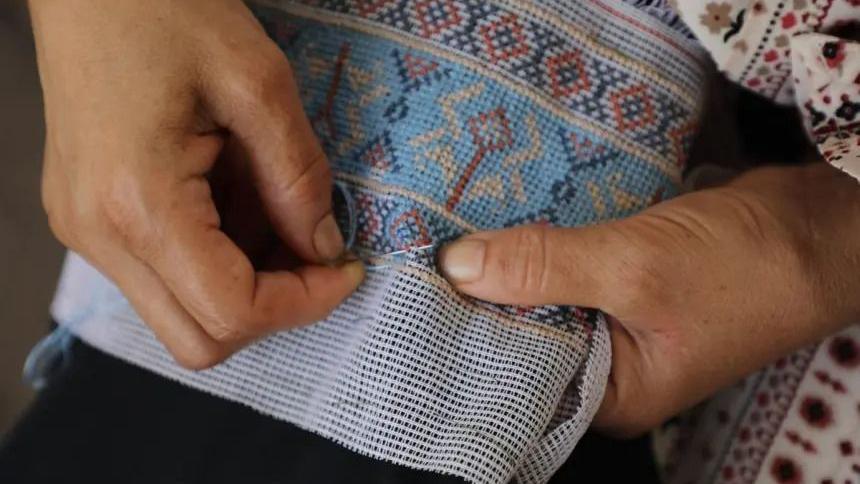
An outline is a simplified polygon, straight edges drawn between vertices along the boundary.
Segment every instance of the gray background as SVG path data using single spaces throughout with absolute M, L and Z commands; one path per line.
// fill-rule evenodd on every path
M 29 349 L 46 332 L 49 323 L 48 308 L 62 260 L 63 249 L 52 237 L 41 207 L 39 192 L 43 131 L 41 98 L 31 37 L 22 7 L 0 0 L 0 165 L 3 169 L 0 179 L 0 435 L 8 428 L 32 396 L 32 391 L 20 380 L 21 365 Z

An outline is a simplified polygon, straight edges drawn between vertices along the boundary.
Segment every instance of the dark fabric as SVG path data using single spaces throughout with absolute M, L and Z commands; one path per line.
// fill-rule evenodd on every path
M 28 484 L 33 483 L 240 483 L 244 484 L 295 483 L 461 483 L 461 479 L 408 469 L 361 456 L 320 437 L 258 413 L 246 407 L 180 385 L 106 355 L 77 341 L 68 366 L 37 399 L 0 446 L 0 483 Z M 553 482 L 657 482 L 647 440 L 617 442 L 589 435 Z

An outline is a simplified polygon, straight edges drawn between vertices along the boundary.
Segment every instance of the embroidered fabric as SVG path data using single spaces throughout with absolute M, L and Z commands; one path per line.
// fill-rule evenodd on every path
M 254 9 L 266 29 L 287 54 L 300 85 L 304 104 L 338 177 L 357 207 L 356 247 L 375 254 L 441 243 L 471 231 L 540 222 L 572 227 L 625 216 L 677 193 L 684 160 L 697 126 L 704 66 L 703 53 L 690 40 L 652 16 L 618 0 L 565 1 L 463 0 L 273 0 Z M 436 273 L 432 251 L 421 251 L 382 271 L 372 271 L 359 291 L 325 320 L 304 329 L 279 333 L 249 347 L 214 369 L 196 373 L 180 369 L 124 300 L 119 291 L 78 256 L 70 253 L 53 308 L 54 317 L 90 344 L 127 361 L 317 433 L 363 454 L 411 467 L 455 475 L 477 483 L 545 482 L 569 455 L 599 407 L 610 366 L 610 343 L 602 314 L 570 307 L 519 308 L 488 305 L 459 295 Z

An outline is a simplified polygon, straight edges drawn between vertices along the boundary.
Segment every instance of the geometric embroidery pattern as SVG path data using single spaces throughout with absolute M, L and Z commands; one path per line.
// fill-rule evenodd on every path
M 375 172 L 382 173 L 399 170 L 400 166 L 396 164 L 396 159 L 390 137 L 389 133 L 385 133 L 373 139 L 359 154 L 359 160 L 368 166 Z
M 618 130 L 622 132 L 652 126 L 656 120 L 653 104 L 646 85 L 640 84 L 613 93 L 610 97 L 615 120 Z
M 484 43 L 486 49 L 490 59 L 496 62 L 503 61 L 528 54 L 529 48 L 523 33 L 523 30 L 515 14 L 509 13 L 482 26 L 480 30 Z
M 404 88 L 407 93 L 435 80 L 440 80 L 447 76 L 450 71 L 445 69 L 440 69 L 438 62 L 426 59 L 412 52 L 401 53 L 400 51 L 395 51 L 394 54 L 398 69 Z
M 510 2 L 469 0 L 398 0 L 387 3 L 385 8 L 358 7 L 364 2 L 345 0 L 303 0 L 299 2 L 343 13 L 353 13 L 390 28 L 431 40 L 443 46 L 487 64 L 528 85 L 605 130 L 611 130 L 661 157 L 673 157 L 674 149 L 666 134 L 687 119 L 697 115 L 698 103 L 695 95 L 678 95 L 679 86 L 656 74 L 636 73 L 636 67 L 619 67 L 617 59 L 610 59 L 605 52 L 593 53 L 594 47 L 577 35 L 573 25 L 555 26 L 543 21 L 537 16 L 516 11 Z M 696 70 L 689 68 L 680 73 L 679 78 L 695 79 L 700 75 Z M 628 100 L 637 104 L 629 109 L 622 103 Z
M 552 84 L 552 92 L 555 97 L 563 97 L 577 94 L 581 91 L 588 91 L 591 86 L 580 52 L 570 51 L 548 58 L 547 61 L 547 68 L 549 77 Z

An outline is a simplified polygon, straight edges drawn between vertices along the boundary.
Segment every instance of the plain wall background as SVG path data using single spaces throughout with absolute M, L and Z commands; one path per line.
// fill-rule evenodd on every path
M 0 2 L 0 165 L 3 169 L 0 179 L 0 435 L 7 429 L 32 397 L 32 392 L 21 380 L 21 368 L 25 357 L 35 342 L 46 333 L 49 322 L 48 308 L 61 264 L 63 251 L 51 234 L 41 207 L 39 192 L 43 135 L 41 95 L 31 36 L 20 2 Z

